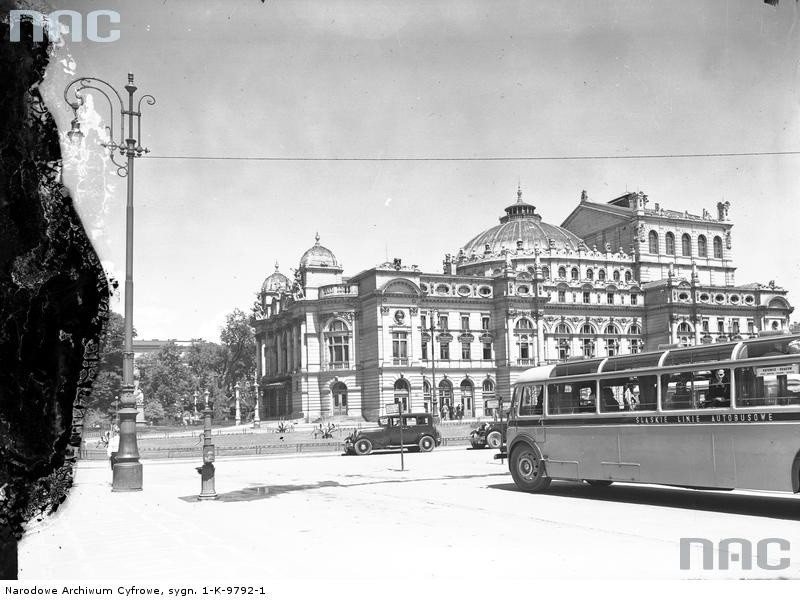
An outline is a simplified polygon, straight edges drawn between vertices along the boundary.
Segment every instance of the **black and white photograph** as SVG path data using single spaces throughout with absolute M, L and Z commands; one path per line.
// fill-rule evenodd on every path
M 3 35 L 0 135 L 0 577 L 3 596 L 223 597 L 302 598 L 498 597 L 571 592 L 584 595 L 613 580 L 635 595 L 664 593 L 647 582 L 800 579 L 800 250 L 800 4 L 795 0 L 538 0 L 0 0 Z

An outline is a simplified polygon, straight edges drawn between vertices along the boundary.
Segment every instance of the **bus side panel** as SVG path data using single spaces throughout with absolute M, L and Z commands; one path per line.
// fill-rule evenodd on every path
M 563 426 L 555 425 L 546 427 L 546 443 L 542 445 L 542 452 L 548 460 L 547 465 L 548 476 L 567 479 L 603 479 L 601 463 L 611 457 L 612 461 L 617 461 L 618 451 L 616 434 L 609 431 L 616 428 L 592 425 L 588 426 Z
M 714 487 L 715 476 L 712 434 L 708 426 L 676 425 L 631 425 L 620 429 L 621 457 L 623 462 L 640 463 L 640 482 L 707 487 Z
M 794 459 L 800 447 L 800 423 L 778 423 L 774 422 L 769 424 L 731 424 L 725 425 L 734 435 L 735 463 L 738 488 L 780 491 L 792 491 L 792 482 L 791 471 Z

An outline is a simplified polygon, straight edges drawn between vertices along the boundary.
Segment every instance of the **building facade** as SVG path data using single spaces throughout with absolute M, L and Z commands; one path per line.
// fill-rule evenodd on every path
M 691 345 L 746 338 L 761 330 L 787 328 L 792 310 L 783 288 L 770 284 L 735 284 L 728 203 L 718 203 L 716 214 L 693 215 L 652 206 L 644 193 L 629 193 L 605 203 L 592 202 L 584 191 L 578 205 L 560 227 L 546 223 L 518 189 L 516 202 L 507 207 L 500 223 L 476 235 L 455 253 L 444 256 L 442 273 L 424 273 L 398 259 L 347 277 L 333 252 L 319 243 L 320 239 L 302 255 L 293 280 L 276 270 L 263 283 L 253 320 L 257 340 L 261 417 L 352 418 L 375 420 L 390 402 L 402 402 L 406 410 L 440 410 L 461 405 L 466 418 L 487 416 L 495 399 L 508 398 L 518 375 L 530 366 L 573 358 L 635 353 L 664 344 Z

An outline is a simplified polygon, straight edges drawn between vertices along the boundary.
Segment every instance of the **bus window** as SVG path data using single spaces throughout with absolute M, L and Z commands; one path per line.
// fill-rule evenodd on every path
M 667 410 L 677 410 L 730 407 L 731 402 L 730 389 L 730 371 L 723 369 L 714 369 L 711 370 L 688 371 L 666 374 L 661 377 L 662 389 L 662 409 Z
M 519 393 L 517 415 L 522 416 L 541 415 L 543 411 L 543 385 L 527 385 L 518 387 Z
M 601 397 L 600 412 L 609 412 L 643 410 L 655 410 L 657 402 L 656 376 L 622 377 L 610 379 L 604 379 L 600 381 Z
M 772 340 L 766 339 L 747 340 L 736 358 L 751 358 L 775 356 L 782 356 L 790 354 L 800 354 L 800 339 L 786 339 Z
M 584 412 L 595 412 L 596 397 L 595 388 L 595 381 L 587 381 L 583 382 L 575 382 L 559 384 L 552 384 L 548 385 L 548 414 L 554 415 L 561 414 L 572 414 Z
M 795 405 L 800 404 L 800 369 L 798 364 L 788 364 L 790 365 L 739 368 L 735 369 L 736 379 L 737 406 L 741 407 L 754 406 L 770 406 Z

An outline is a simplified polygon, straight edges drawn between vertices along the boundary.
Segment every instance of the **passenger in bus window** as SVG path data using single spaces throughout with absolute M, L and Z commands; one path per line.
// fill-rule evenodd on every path
M 613 391 L 609 388 L 605 387 L 602 390 L 602 403 L 601 408 L 603 412 L 612 412 L 620 410 L 620 406 L 614 395 Z
M 723 369 L 718 369 L 713 372 L 713 377 L 709 384 L 709 394 L 708 399 L 702 407 L 709 408 L 730 407 L 731 400 L 730 395 L 730 385 L 727 376 L 727 371 Z
M 626 384 L 623 394 L 624 408 L 626 410 L 636 410 L 639 403 L 638 398 L 638 393 L 634 391 L 634 387 L 633 384 Z

